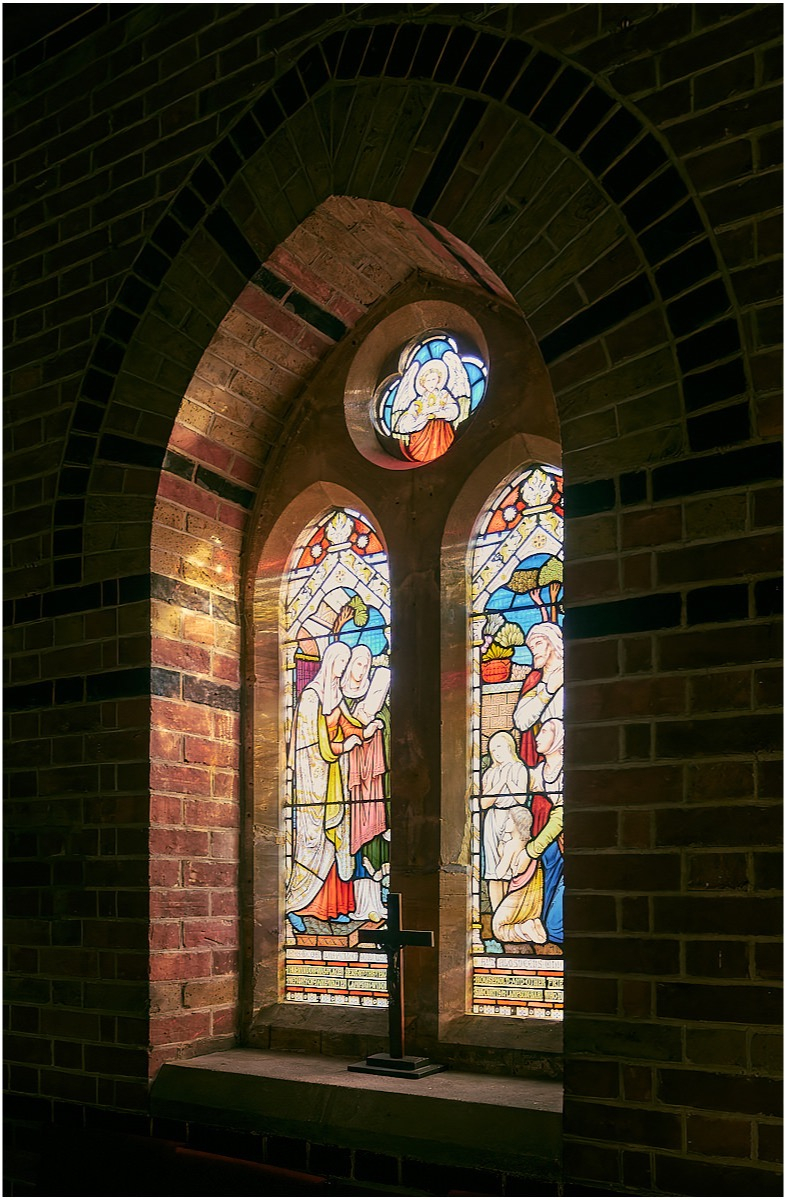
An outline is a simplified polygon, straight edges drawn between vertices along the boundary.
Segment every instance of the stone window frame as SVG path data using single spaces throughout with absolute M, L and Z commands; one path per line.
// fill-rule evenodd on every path
M 517 306 L 475 289 L 426 278 L 420 272 L 380 309 L 371 312 L 330 355 L 304 393 L 282 449 L 263 481 L 246 560 L 244 625 L 249 671 L 244 747 L 248 797 L 245 821 L 246 980 L 244 1010 L 248 1046 L 363 1055 L 386 1041 L 386 1012 L 343 1006 L 339 1010 L 279 1001 L 279 781 L 284 764 L 279 736 L 278 613 L 283 569 L 302 530 L 332 505 L 350 505 L 373 522 L 388 549 L 394 590 L 397 573 L 385 506 L 443 489 L 443 510 L 428 531 L 435 549 L 431 560 L 441 595 L 438 619 L 433 622 L 441 724 L 433 756 L 441 801 L 432 870 L 440 872 L 437 891 L 415 873 L 396 883 L 397 812 L 392 812 L 393 888 L 403 891 L 405 919 L 422 927 L 424 911 L 438 912 L 435 960 L 429 968 L 413 955 L 405 972 L 408 1012 L 416 1006 L 414 1040 L 419 1049 L 461 1066 L 472 1058 L 472 1047 L 484 1047 L 487 1069 L 510 1072 L 513 1060 L 562 1050 L 562 1022 L 474 1015 L 466 1012 L 466 875 L 462 857 L 468 735 L 467 689 L 448 684 L 467 673 L 466 563 L 470 536 L 484 504 L 511 473 L 532 461 L 561 462 L 554 395 L 538 347 Z M 368 419 L 369 401 L 386 360 L 414 335 L 436 326 L 468 338 L 490 364 L 487 394 L 471 426 L 443 458 L 424 466 L 394 460 L 385 454 Z M 321 457 L 305 472 L 303 457 L 332 420 L 337 440 L 333 462 Z M 393 644 L 398 643 L 396 602 L 392 596 Z M 396 703 L 392 690 L 395 747 Z M 395 759 L 391 785 L 396 792 Z
M 469 680 L 471 647 L 468 642 L 469 582 L 468 563 L 472 537 L 482 512 L 502 486 L 529 464 L 544 463 L 561 466 L 560 447 L 551 439 L 519 433 L 503 442 L 477 466 L 462 488 L 449 515 L 442 547 L 443 615 L 441 644 L 442 780 L 443 812 L 441 861 L 459 866 L 469 860 L 466 842 L 465 798 L 469 785 L 470 730 L 467 712 L 468 682 L 462 690 L 450 684 L 461 673 Z M 466 891 L 461 898 L 450 885 L 445 874 L 441 907 L 449 916 L 441 931 L 441 967 L 440 1038 L 464 1044 L 505 1045 L 529 1050 L 562 1051 L 563 1022 L 540 1019 L 474 1015 L 466 1010 Z M 458 752 L 455 729 L 463 730 L 463 745 Z

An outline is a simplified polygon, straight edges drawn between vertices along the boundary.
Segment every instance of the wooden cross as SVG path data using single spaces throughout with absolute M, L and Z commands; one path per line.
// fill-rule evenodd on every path
M 387 958 L 386 980 L 388 995 L 389 1039 L 389 1054 L 370 1055 L 364 1064 L 355 1064 L 348 1069 L 388 1075 L 421 1076 L 439 1071 L 443 1068 L 422 1057 L 406 1056 L 404 1052 L 404 1032 L 405 1022 L 402 979 L 402 948 L 406 946 L 434 947 L 433 931 L 417 931 L 403 930 L 401 926 L 401 894 L 390 892 L 387 903 L 387 928 L 378 930 L 359 929 L 358 942 L 373 942 L 384 948 Z

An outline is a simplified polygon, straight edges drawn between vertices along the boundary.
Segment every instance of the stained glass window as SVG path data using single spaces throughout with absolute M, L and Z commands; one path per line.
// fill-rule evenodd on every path
M 480 404 L 486 388 L 487 366 L 477 354 L 461 352 L 456 339 L 443 331 L 432 331 L 406 345 L 400 354 L 397 372 L 387 377 L 376 390 L 372 405 L 373 420 L 382 445 L 395 457 L 418 464 L 425 464 L 438 458 L 448 450 L 460 429 Z
M 470 926 L 471 1001 L 473 1013 L 561 1020 L 563 995 L 563 512 L 561 472 L 538 464 L 521 471 L 498 491 L 477 525 L 470 551 L 471 739 L 471 871 Z
M 282 923 L 284 998 L 291 1001 L 362 1006 L 386 1006 L 385 954 L 357 943 L 359 928 L 377 928 L 385 923 L 390 861 L 389 712 L 390 660 L 390 586 L 386 551 L 369 519 L 348 508 L 334 508 L 305 533 L 292 557 L 285 584 L 281 636 L 286 757 L 283 804 L 284 912 Z

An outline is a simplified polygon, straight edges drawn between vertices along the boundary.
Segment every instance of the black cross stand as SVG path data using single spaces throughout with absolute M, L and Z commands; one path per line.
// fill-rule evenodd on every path
M 402 994 L 402 966 L 401 949 L 406 946 L 434 947 L 434 937 L 432 931 L 410 931 L 401 929 L 401 894 L 389 892 L 387 908 L 387 928 L 379 930 L 359 930 L 358 941 L 373 942 L 384 948 L 387 956 L 387 968 L 386 979 L 388 995 L 389 1033 L 389 1053 L 379 1053 L 368 1056 L 365 1062 L 348 1065 L 348 1071 L 404 1078 L 420 1078 L 444 1070 L 442 1065 L 431 1063 L 428 1058 L 404 1055 L 404 1012 Z

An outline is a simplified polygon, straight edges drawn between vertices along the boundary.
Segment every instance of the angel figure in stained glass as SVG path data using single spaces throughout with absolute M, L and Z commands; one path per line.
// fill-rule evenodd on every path
M 442 455 L 454 441 L 456 426 L 470 414 L 470 383 L 466 369 L 459 355 L 448 349 L 441 358 L 430 359 L 424 365 L 414 360 L 405 373 L 398 388 L 391 415 L 391 432 L 401 442 L 404 455 L 413 462 L 430 462 Z

